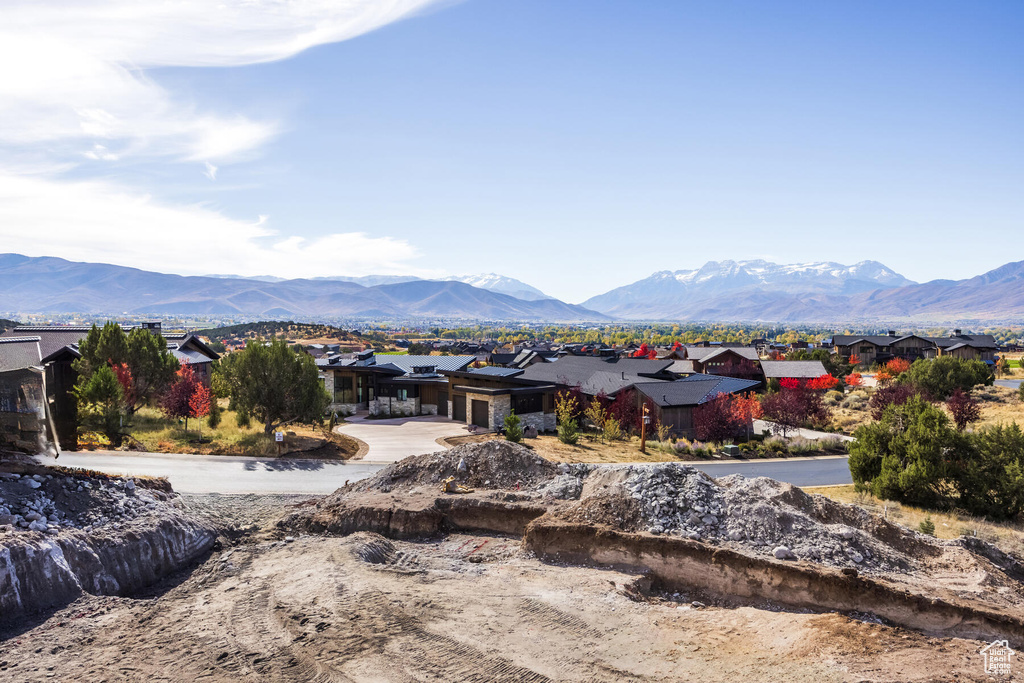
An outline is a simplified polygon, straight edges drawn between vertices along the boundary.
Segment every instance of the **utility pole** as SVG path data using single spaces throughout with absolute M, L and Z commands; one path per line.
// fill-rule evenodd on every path
M 643 405 L 641 425 L 641 442 L 640 449 L 641 453 L 646 453 L 646 425 L 650 422 L 649 409 L 646 403 Z

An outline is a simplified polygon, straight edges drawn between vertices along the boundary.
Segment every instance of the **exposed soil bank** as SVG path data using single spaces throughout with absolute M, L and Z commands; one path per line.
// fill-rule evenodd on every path
M 34 468 L 32 472 L 0 472 L 0 619 L 9 624 L 24 615 L 66 605 L 84 594 L 129 596 L 199 559 L 213 547 L 217 536 L 213 526 L 185 515 L 174 492 L 137 486 L 134 480 Z M 149 482 L 147 486 L 159 486 L 167 482 Z
M 940 637 L 959 637 L 983 640 L 1008 639 L 1016 648 L 1024 643 L 1024 622 L 1020 615 L 1001 612 L 998 607 L 967 603 L 952 596 L 945 599 L 917 594 L 888 585 L 883 581 L 858 575 L 855 571 L 816 566 L 808 562 L 795 563 L 769 560 L 687 539 L 619 532 L 584 524 L 573 524 L 542 518 L 528 526 L 523 545 L 539 557 L 560 562 L 591 563 L 649 573 L 657 586 L 667 591 L 699 589 L 748 603 L 768 600 L 794 608 L 822 611 L 868 612 L 894 623 Z
M 491 441 L 405 460 L 284 518 L 282 526 L 309 532 L 345 535 L 368 530 L 397 540 L 430 537 L 451 530 L 521 535 L 524 548 L 540 557 L 563 562 L 595 564 L 648 574 L 662 589 L 704 591 L 741 604 L 769 601 L 796 609 L 872 613 L 893 623 L 943 637 L 1003 639 L 1024 647 L 1024 591 L 1021 561 L 973 538 L 938 541 L 864 512 L 765 478 L 728 477 L 717 482 L 690 467 L 679 465 L 615 466 L 555 465 L 512 443 Z M 438 483 L 451 476 L 477 490 L 468 494 L 442 494 Z

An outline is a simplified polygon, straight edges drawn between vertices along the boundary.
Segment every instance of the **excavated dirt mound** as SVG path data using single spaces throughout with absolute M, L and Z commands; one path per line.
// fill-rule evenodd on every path
M 974 636 L 999 635 L 1024 643 L 1024 569 L 1020 560 L 976 539 L 937 540 L 854 508 L 767 478 L 726 477 L 716 481 L 697 469 L 680 463 L 632 465 L 572 465 L 548 463 L 517 444 L 493 440 L 406 459 L 287 517 L 281 525 L 303 531 L 338 534 L 371 531 L 396 539 L 429 536 L 456 530 L 522 535 L 524 547 L 542 557 L 573 562 L 595 563 L 648 571 L 666 586 L 697 587 L 749 601 L 764 598 L 801 608 L 855 610 L 861 597 L 867 610 L 872 604 L 894 621 L 933 632 Z M 441 482 L 449 477 L 476 490 L 469 494 L 441 493 Z

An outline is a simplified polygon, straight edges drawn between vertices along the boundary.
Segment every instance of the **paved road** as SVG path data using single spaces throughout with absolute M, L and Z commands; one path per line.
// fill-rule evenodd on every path
M 166 476 L 178 492 L 235 494 L 248 493 L 290 493 L 319 495 L 331 493 L 349 480 L 354 481 L 367 477 L 384 467 L 384 463 L 286 459 L 282 460 L 266 460 L 242 457 L 165 454 L 143 454 L 103 451 L 80 453 L 65 452 L 56 463 L 66 466 L 86 468 L 122 475 Z M 846 457 L 841 456 L 818 458 L 797 458 L 778 460 L 706 462 L 693 463 L 700 469 L 715 477 L 736 473 L 750 477 L 766 476 L 802 486 L 830 485 L 851 483 Z M 43 464 L 54 464 L 54 460 L 47 456 L 37 456 Z
M 846 456 L 830 456 L 814 458 L 797 458 L 763 461 L 735 461 L 690 463 L 713 477 L 720 477 L 729 474 L 741 474 L 747 477 L 764 476 L 791 483 L 797 486 L 824 486 L 844 484 L 851 484 L 852 480 Z
M 175 490 L 180 492 L 236 494 L 243 493 L 288 493 L 320 495 L 332 492 L 349 480 L 355 481 L 369 476 L 386 465 L 362 461 L 347 463 L 343 461 L 296 459 L 264 459 L 230 456 L 209 456 L 178 454 L 129 453 L 105 451 L 65 452 L 55 461 L 47 456 L 36 456 L 41 463 L 93 469 L 111 474 L 161 476 L 168 477 Z
M 1009 388 L 1014 390 L 1018 390 L 1023 380 L 1016 380 L 996 379 L 994 385 Z
M 445 448 L 437 443 L 437 439 L 468 434 L 467 425 L 454 422 L 446 417 L 431 416 L 410 418 L 371 419 L 361 416 L 347 418 L 346 422 L 336 427 L 335 430 L 363 441 L 370 447 L 364 459 L 379 462 L 395 462 L 408 456 L 436 452 Z

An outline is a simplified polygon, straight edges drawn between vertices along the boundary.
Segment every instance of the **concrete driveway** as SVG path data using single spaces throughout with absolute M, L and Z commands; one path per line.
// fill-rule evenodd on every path
M 364 416 L 349 417 L 344 424 L 337 426 L 334 430 L 365 442 L 369 448 L 364 460 L 376 462 L 395 462 L 408 456 L 436 452 L 447 448 L 437 443 L 437 439 L 469 434 L 467 426 L 444 417 L 431 416 L 421 417 L 381 419 L 369 419 Z
M 798 436 L 808 440 L 829 439 L 836 439 L 840 441 L 854 441 L 853 437 L 841 434 L 800 428 L 788 429 L 788 436 L 793 437 Z M 753 431 L 757 434 L 769 434 L 774 433 L 773 429 L 774 423 L 764 420 L 753 420 Z

